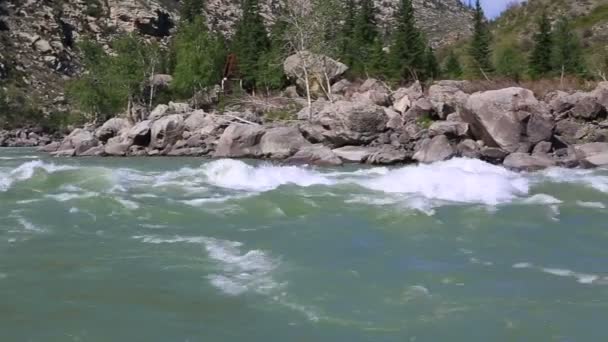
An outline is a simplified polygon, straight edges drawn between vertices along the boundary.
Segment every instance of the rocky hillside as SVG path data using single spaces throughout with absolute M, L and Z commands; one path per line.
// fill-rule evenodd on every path
M 532 34 L 536 31 L 537 20 L 544 11 L 551 19 L 555 20 L 563 15 L 569 18 L 583 40 L 586 51 L 585 55 L 590 59 L 590 64 L 597 63 L 593 59 L 605 51 L 608 38 L 608 2 L 604 0 L 530 0 L 519 5 L 514 5 L 495 21 L 495 38 L 499 44 L 515 40 L 523 42 L 523 46 L 529 46 Z
M 104 45 L 119 33 L 138 32 L 146 38 L 166 42 L 174 30 L 179 11 L 179 0 L 0 0 L 0 78 L 5 86 L 9 84 L 18 88 L 33 103 L 47 112 L 65 110 L 64 82 L 81 72 L 78 56 L 75 49 L 76 42 L 88 35 Z M 426 31 L 432 43 L 436 46 L 444 45 L 470 34 L 470 12 L 457 0 L 414 0 L 420 24 Z M 239 0 L 207 0 L 207 10 L 209 25 L 229 36 L 240 16 Z M 378 18 L 384 31 L 388 31 L 398 0 L 377 0 Z M 262 11 L 269 25 L 273 22 L 282 5 L 282 0 L 262 0 Z M 451 25 L 442 25 L 447 21 Z
M 412 0 L 418 19 L 418 23 L 428 36 L 432 44 L 436 47 L 447 45 L 471 34 L 471 11 L 458 0 Z M 212 27 L 228 35 L 232 34 L 232 29 L 240 17 L 239 0 L 207 0 L 207 17 Z M 375 0 L 379 25 L 384 33 L 389 32 L 393 24 L 394 14 L 398 7 L 400 0 Z M 262 0 L 262 12 L 268 24 L 273 23 L 283 4 L 283 0 Z
M 120 33 L 137 31 L 151 39 L 163 40 L 169 36 L 175 19 L 175 8 L 157 1 L 131 0 L 52 0 L 48 1 L 36 0 L 0 0 L 0 77 L 14 86 L 25 90 L 26 96 L 46 111 L 61 110 L 65 101 L 63 94 L 64 81 L 81 72 L 75 48 L 76 42 L 84 36 L 88 36 L 104 44 Z

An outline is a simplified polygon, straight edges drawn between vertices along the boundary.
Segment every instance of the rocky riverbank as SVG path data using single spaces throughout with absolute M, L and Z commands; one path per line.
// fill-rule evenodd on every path
M 74 130 L 62 141 L 48 144 L 40 149 L 58 156 L 206 156 L 218 158 L 255 158 L 321 165 L 340 165 L 344 163 L 361 163 L 385 165 L 417 162 L 430 163 L 457 157 L 477 158 L 518 170 L 535 170 L 553 166 L 572 167 L 595 167 L 608 165 L 608 83 L 601 83 L 591 92 L 553 92 L 538 100 L 531 90 L 520 88 L 509 88 L 468 94 L 470 84 L 465 81 L 439 81 L 424 91 L 419 83 L 392 91 L 381 81 L 370 79 L 361 84 L 353 84 L 343 79 L 332 86 L 331 101 L 323 99 L 315 101 L 310 108 L 305 106 L 292 121 L 271 121 L 262 113 L 247 109 L 235 112 L 207 112 L 184 103 L 173 103 L 157 106 L 142 122 L 132 123 L 122 118 L 111 119 L 98 128 L 82 128 Z M 305 100 L 291 92 L 293 103 L 306 104 Z
M 5 130 L 0 130 L 0 147 L 29 147 L 44 146 L 56 141 L 61 141 L 63 137 L 60 135 L 50 134 L 39 128 L 21 128 L 23 129 Z

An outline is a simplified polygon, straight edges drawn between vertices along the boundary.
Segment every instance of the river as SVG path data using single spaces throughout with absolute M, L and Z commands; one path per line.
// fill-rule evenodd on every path
M 519 174 L 477 160 L 457 159 L 426 166 L 318 168 L 282 166 L 262 162 L 189 158 L 54 159 L 26 149 L 0 149 L 0 330 L 3 341 L 482 341 L 608 341 L 608 171 L 555 169 Z

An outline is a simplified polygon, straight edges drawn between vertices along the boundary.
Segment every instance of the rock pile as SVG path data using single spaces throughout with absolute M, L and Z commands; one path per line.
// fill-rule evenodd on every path
M 264 116 L 248 111 L 224 113 L 210 113 L 190 108 L 189 104 L 175 103 L 159 106 L 144 120 L 135 124 L 120 118 L 111 119 L 95 130 L 76 129 L 60 143 L 48 145 L 44 149 L 60 156 L 209 156 L 219 158 L 260 158 L 323 165 L 339 165 L 343 163 L 391 164 L 417 162 L 430 163 L 456 157 L 477 158 L 518 170 L 536 170 L 552 166 L 577 167 L 608 166 L 608 83 L 601 83 L 594 91 L 572 93 L 556 92 L 539 101 L 529 89 L 511 88 L 466 94 L 466 81 L 441 81 L 433 84 L 425 93 L 419 83 L 392 91 L 381 81 L 370 79 L 358 86 L 342 79 L 333 85 L 332 101 L 318 99 L 308 108 L 303 108 L 297 120 L 281 122 L 266 122 Z

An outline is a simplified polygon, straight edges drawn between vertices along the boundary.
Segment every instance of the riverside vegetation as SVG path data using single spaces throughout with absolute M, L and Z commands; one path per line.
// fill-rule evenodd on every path
M 207 155 L 217 157 L 262 158 L 334 165 L 349 162 L 384 164 L 439 161 L 458 156 L 477 158 L 519 169 L 531 170 L 551 166 L 602 166 L 608 164 L 607 83 L 592 83 L 605 77 L 606 66 L 587 67 L 575 26 L 566 17 L 550 18 L 543 12 L 537 19 L 537 29 L 528 57 L 516 45 L 494 44 L 491 28 L 478 1 L 472 9 L 472 37 L 465 42 L 441 49 L 442 64 L 423 32 L 419 30 L 411 0 L 401 0 L 391 32 L 379 31 L 374 1 L 288 1 L 270 29 L 264 23 L 257 0 L 244 1 L 242 17 L 231 37 L 209 30 L 203 11 L 203 0 L 186 0 L 182 5 L 181 20 L 168 47 L 146 42 L 134 34 L 118 38 L 111 42 L 111 53 L 88 38 L 79 43 L 86 72 L 68 85 L 68 96 L 83 121 L 93 123 L 72 131 L 64 140 L 55 142 L 36 131 L 6 132 L 0 139 L 4 145 L 43 145 L 42 150 L 64 156 Z M 240 78 L 245 94 L 225 95 L 218 86 L 226 76 Z M 561 91 L 574 80 L 588 91 Z M 223 68 L 226 60 L 236 60 L 229 76 Z M 527 81 L 535 92 L 521 86 Z M 447 77 L 456 81 L 435 81 Z M 558 81 L 543 81 L 557 76 Z

